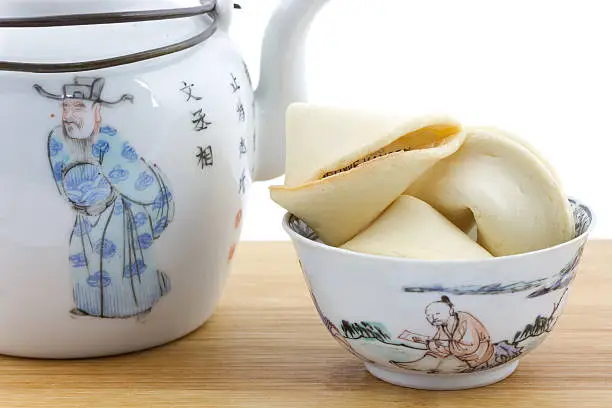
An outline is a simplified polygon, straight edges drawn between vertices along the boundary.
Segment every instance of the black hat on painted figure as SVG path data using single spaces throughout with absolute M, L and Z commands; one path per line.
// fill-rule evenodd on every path
M 64 85 L 62 88 L 62 94 L 60 95 L 53 94 L 43 89 L 40 85 L 36 84 L 33 87 L 41 96 L 56 100 L 75 99 L 85 100 L 100 103 L 106 105 L 114 105 L 126 101 L 133 102 L 134 97 L 129 94 L 125 94 L 115 101 L 104 101 L 101 96 L 105 82 L 104 78 L 76 77 L 75 76 L 74 83 Z

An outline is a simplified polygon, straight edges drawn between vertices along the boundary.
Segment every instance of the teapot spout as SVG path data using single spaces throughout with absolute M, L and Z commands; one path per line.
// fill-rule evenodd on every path
M 268 180 L 283 175 L 285 171 L 285 114 L 289 104 L 306 101 L 307 97 L 304 72 L 305 40 L 310 26 L 315 16 L 328 0 L 283 0 L 272 16 L 265 33 L 262 47 L 260 81 L 255 93 L 256 101 L 256 130 L 257 142 L 255 158 L 255 171 L 253 176 L 254 180 Z

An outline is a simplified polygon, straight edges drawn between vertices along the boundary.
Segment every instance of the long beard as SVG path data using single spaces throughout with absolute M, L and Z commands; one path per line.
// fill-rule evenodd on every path
M 84 157 L 91 149 L 93 145 L 93 142 L 91 136 L 90 138 L 84 139 L 74 139 L 74 147 L 79 156 Z
M 93 162 L 91 155 L 92 149 L 95 142 L 95 131 L 90 137 L 84 138 L 73 138 L 66 134 L 66 138 L 65 139 L 68 143 L 74 160 L 78 162 L 86 162 L 90 163 Z

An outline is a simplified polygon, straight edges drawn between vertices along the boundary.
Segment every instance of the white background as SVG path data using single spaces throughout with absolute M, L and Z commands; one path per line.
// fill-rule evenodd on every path
M 612 173 L 611 147 L 612 69 L 612 3 L 605 1 L 520 0 L 506 1 L 468 0 L 331 0 L 311 29 L 307 47 L 307 78 L 310 101 L 337 105 L 397 109 L 416 115 L 427 113 L 446 113 L 469 125 L 493 125 L 508 130 L 529 141 L 553 164 L 564 182 L 567 193 L 589 204 L 597 214 L 597 226 L 592 237 L 612 237 L 612 197 L 609 180 Z M 278 0 L 238 0 L 244 10 L 237 11 L 231 34 L 242 50 L 256 83 L 259 76 L 259 51 L 265 26 Z M 287 240 L 280 224 L 284 211 L 269 199 L 268 185 L 282 183 L 282 178 L 253 185 L 242 240 Z

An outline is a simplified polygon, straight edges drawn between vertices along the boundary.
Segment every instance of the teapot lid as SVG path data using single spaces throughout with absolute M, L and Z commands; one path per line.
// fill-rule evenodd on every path
M 85 38 L 101 38 L 104 42 L 108 36 L 93 36 L 84 34 L 84 26 L 96 27 L 111 24 L 183 19 L 188 17 L 203 16 L 200 30 L 197 34 L 173 43 L 105 58 L 90 60 L 84 60 L 74 55 L 74 46 L 70 51 L 77 60 L 67 61 L 24 61 L 26 55 L 20 54 L 21 61 L 0 61 L 0 71 L 14 71 L 44 73 L 59 73 L 101 69 L 148 60 L 182 51 L 204 42 L 217 31 L 217 0 L 201 0 L 191 7 L 167 8 L 158 7 L 176 5 L 178 1 L 160 0 L 147 1 L 147 9 L 142 8 L 142 1 L 116 0 L 100 1 L 80 0 L 6 0 L 0 3 L 0 28 L 10 28 L 0 36 L 0 46 L 3 50 L 3 56 L 7 56 L 21 48 L 28 52 L 29 47 L 21 47 L 23 40 L 32 41 L 34 33 L 29 30 L 9 30 L 13 28 L 47 28 L 79 26 L 81 35 Z M 62 31 L 63 37 L 56 37 L 55 43 L 66 43 L 66 36 L 70 32 Z M 148 26 L 148 30 L 159 32 L 159 28 Z M 119 27 L 113 30 L 116 39 L 119 33 Z M 81 47 L 85 52 L 90 53 L 89 47 Z M 179 21 L 180 27 L 188 27 L 183 22 Z M 131 24 L 119 24 L 130 28 Z M 19 35 L 28 36 L 20 40 Z M 134 9 L 139 2 L 141 7 Z M 184 5 L 187 0 L 180 0 Z M 157 37 L 149 35 L 145 38 Z M 34 42 L 40 44 L 41 40 Z M 152 6 L 159 8 L 148 8 Z
M 1 0 L 0 5 L 0 19 L 13 19 L 32 18 L 50 16 L 62 16 L 86 14 L 111 13 L 130 13 L 146 11 L 151 12 L 173 11 L 179 9 L 191 9 L 202 6 L 207 7 L 215 5 L 216 0 L 149 0 L 145 2 L 141 0 L 107 0 L 103 1 L 81 0 Z

